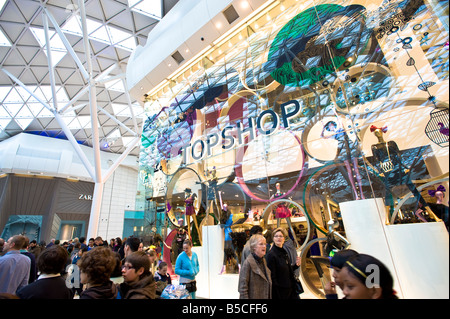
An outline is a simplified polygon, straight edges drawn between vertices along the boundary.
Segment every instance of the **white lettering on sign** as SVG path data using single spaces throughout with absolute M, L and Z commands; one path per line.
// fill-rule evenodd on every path
M 92 195 L 80 194 L 79 193 L 79 198 L 77 199 L 82 200 L 92 200 Z

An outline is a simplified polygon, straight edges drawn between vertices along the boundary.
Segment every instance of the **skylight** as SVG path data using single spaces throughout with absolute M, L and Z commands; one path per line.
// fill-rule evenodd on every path
M 7 119 L 3 118 L 0 117 L 0 132 L 6 128 L 9 123 L 10 123 L 11 119 Z
M 103 24 L 94 20 L 87 18 L 86 21 L 88 32 L 89 38 L 106 44 L 115 46 L 131 52 L 136 48 L 135 40 L 132 33 L 127 32 L 123 31 L 118 28 Z M 75 15 L 68 19 L 67 21 L 61 28 L 63 32 L 79 36 L 83 36 L 80 17 L 79 15 Z
M 35 118 L 53 118 L 54 114 L 51 112 L 39 102 L 29 93 L 21 87 L 17 86 L 18 87 L 0 87 L 0 114 L 1 130 L 5 129 L 6 127 L 12 119 L 20 126 L 24 131 Z M 52 94 L 51 87 L 47 85 L 38 87 L 36 86 L 28 86 L 29 89 L 42 100 L 50 104 L 52 100 Z M 68 101 L 68 97 L 64 88 L 60 86 L 55 86 L 58 103 L 64 104 Z
M 112 102 L 112 107 L 115 115 L 118 117 L 126 117 L 131 118 L 133 114 L 136 117 L 136 118 L 141 117 L 142 117 L 143 113 L 143 111 L 142 107 L 138 104 L 132 104 L 133 113 L 132 115 L 131 111 L 128 105 L 127 104 L 113 103 Z
M 120 78 L 119 80 L 111 81 L 105 83 L 105 87 L 106 89 L 115 91 L 120 92 L 125 92 L 125 88 L 124 87 L 123 82 Z
M 107 139 L 116 139 L 120 137 L 121 135 L 121 133 L 119 129 L 118 128 L 116 129 L 108 135 L 107 134 Z
M 23 15 L 26 31 L 23 36 L 17 36 L 15 28 L 7 28 L 9 18 L 0 23 L 0 50 L 15 51 L 16 44 L 28 42 L 21 53 L 26 60 L 24 64 L 28 71 L 20 75 L 22 81 L 26 80 L 26 90 L 13 80 L 4 82 L 0 88 L 0 138 L 15 134 L 19 129 L 38 131 L 59 130 L 52 110 L 56 106 L 55 112 L 62 111 L 64 106 L 64 112 L 59 113 L 60 117 L 71 130 L 92 130 L 91 116 L 77 114 L 73 111 L 83 108 L 85 104 L 67 105 L 71 101 L 65 86 L 73 86 L 73 92 L 78 90 L 77 86 L 85 86 L 86 82 L 78 80 L 78 75 L 72 63 L 70 54 L 66 48 L 63 35 L 58 33 L 53 22 L 56 21 L 77 55 L 81 51 L 83 33 L 81 13 L 77 4 L 69 4 L 64 8 L 56 3 L 46 1 L 45 7 L 55 14 L 55 20 L 49 19 L 48 44 L 46 40 L 46 31 L 42 15 L 30 25 Z M 146 23 L 151 26 L 161 19 L 163 7 L 162 0 L 137 0 L 117 1 L 113 0 L 111 12 L 118 12 L 113 16 L 101 18 L 105 12 L 88 13 L 99 8 L 95 5 L 87 5 L 87 15 L 86 19 L 87 37 L 98 55 L 93 56 L 93 60 L 106 57 L 106 61 L 114 60 L 114 52 L 121 61 L 137 48 L 138 38 L 142 33 L 141 27 Z M 125 121 L 133 116 L 143 117 L 143 109 L 137 102 L 130 108 L 128 104 L 115 103 L 111 113 L 119 121 Z M 100 114 L 99 122 L 106 123 L 103 127 L 99 126 L 101 136 L 109 133 L 108 140 L 114 142 L 121 138 L 122 133 L 113 122 L 104 122 L 105 115 Z M 112 80 L 99 82 L 108 90 L 124 94 L 127 90 L 123 80 L 115 74 L 110 74 Z M 56 70 L 54 92 L 48 83 L 47 64 L 44 58 L 51 52 L 51 66 Z M 13 1 L 0 0 L 0 12 L 5 16 L 6 9 L 15 12 L 20 4 Z M 123 23 L 129 19 L 138 19 L 136 24 L 140 27 Z M 100 64 L 94 64 L 94 68 L 106 65 L 98 60 Z M 109 5 L 109 1 L 101 1 L 101 5 Z M 31 11 L 35 6 L 27 8 Z M 130 141 L 124 140 L 125 145 Z M 42 81 L 48 85 L 41 85 Z M 34 66 L 38 71 L 34 72 Z M 122 95 L 114 94 L 114 97 Z M 83 56 L 79 59 L 84 60 Z
M 35 118 L 16 118 L 15 121 L 21 128 L 23 130 L 25 130 L 33 120 Z
M 129 6 L 131 10 L 148 16 L 156 19 L 161 20 L 162 16 L 162 0 L 128 0 Z
M 81 36 L 83 35 L 81 26 L 79 16 L 72 16 L 71 18 L 67 20 L 61 28 L 61 29 L 63 32 L 79 36 Z
M 63 121 L 65 122 L 69 129 L 73 130 L 90 129 L 92 128 L 90 115 L 76 115 L 75 111 L 72 111 L 68 112 L 62 116 Z M 100 126 L 99 123 L 98 126 Z
M 5 4 L 7 0 L 0 0 L 0 13 L 2 11 L 3 7 Z
M 0 28 L 0 46 L 11 46 L 11 44 L 7 37 L 4 34 Z
M 50 48 L 52 56 L 52 62 L 53 66 L 56 66 L 62 58 L 66 55 L 67 51 L 62 41 L 57 33 L 53 31 L 49 31 L 50 44 Z M 31 32 L 33 34 L 46 55 L 47 55 L 47 51 L 45 37 L 45 30 L 40 28 L 30 27 Z
M 136 137 L 122 137 L 122 142 L 124 146 L 128 146 L 135 138 Z

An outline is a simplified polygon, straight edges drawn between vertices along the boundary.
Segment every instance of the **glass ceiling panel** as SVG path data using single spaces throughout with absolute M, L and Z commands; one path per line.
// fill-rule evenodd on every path
M 20 94 L 14 89 L 12 89 L 9 93 L 7 97 L 4 99 L 4 103 L 23 103 L 24 101 Z
M 129 6 L 131 10 L 149 16 L 153 18 L 160 19 L 162 18 L 162 0 L 128 0 Z
M 17 114 L 16 117 L 17 118 L 34 118 L 34 116 L 32 112 L 30 111 L 26 105 L 24 105 Z
M 122 141 L 124 146 L 127 146 L 130 142 L 131 144 L 132 140 L 136 137 L 122 137 Z
M 22 107 L 23 104 L 5 103 L 4 102 L 3 107 L 4 107 L 7 112 L 8 110 L 9 115 L 12 117 L 16 116 L 17 112 L 19 112 Z
M 86 19 L 87 21 L 88 34 L 90 39 L 99 41 L 103 43 L 119 47 L 128 51 L 132 51 L 136 48 L 136 44 L 132 34 L 109 25 L 105 26 L 98 22 L 91 19 Z M 70 18 L 61 28 L 63 32 L 68 33 L 79 36 L 83 36 L 81 25 L 80 18 L 81 17 L 77 15 Z
M 8 81 L 5 86 L 0 87 L 0 131 L 4 130 L 13 119 L 24 131 L 34 119 L 54 118 L 54 114 L 39 101 L 43 101 L 53 108 L 52 88 L 48 85 L 41 85 L 37 82 L 33 85 L 27 84 L 27 88 L 36 95 L 38 99 L 16 84 L 8 85 Z M 136 39 L 133 33 L 141 34 L 130 25 L 130 31 L 112 25 L 114 21 L 109 21 L 107 25 L 102 19 L 95 20 L 87 18 L 88 39 L 101 42 L 114 47 L 130 52 L 136 49 Z M 162 10 L 162 0 L 128 0 L 129 9 L 125 9 L 128 13 L 132 10 L 135 15 L 141 15 L 151 24 L 155 23 L 154 19 L 161 20 Z M 50 39 L 49 43 L 54 67 L 68 54 L 63 42 L 51 24 L 48 33 Z M 83 33 L 80 15 L 76 10 L 66 10 L 67 16 L 64 24 L 60 26 L 62 31 L 73 36 L 82 37 Z M 71 129 L 91 128 L 90 116 L 80 116 L 71 111 L 61 115 Z M 34 24 L 27 26 L 35 38 L 36 42 L 31 41 L 33 46 L 39 46 L 47 56 L 47 50 L 45 38 L 45 30 L 42 25 Z M 144 109 L 139 105 L 132 105 L 132 113 L 128 105 L 124 105 L 119 109 L 115 109 L 114 114 L 124 118 L 130 118 L 132 114 L 143 117 Z M 66 105 L 70 100 L 64 85 L 55 86 L 57 107 L 61 108 Z M 105 83 L 105 87 L 109 90 L 124 93 L 125 89 L 122 80 L 116 80 L 109 83 Z M 14 45 L 9 39 L 9 34 L 0 27 L 0 47 Z M 121 131 L 116 129 L 112 137 L 116 139 L 121 137 Z M 0 0 L 0 10 L 4 1 Z M 108 132 L 113 129 L 109 127 Z
M 88 32 L 88 34 L 91 34 L 103 26 L 102 23 L 100 23 L 91 19 L 86 19 L 86 23 Z M 79 19 L 80 19 L 79 15 L 78 18 Z
M 133 51 L 136 47 L 136 43 L 134 38 L 132 37 L 129 38 L 115 45 L 116 47 L 120 47 L 128 51 Z
M 128 105 L 124 104 L 112 103 L 112 105 L 113 111 L 116 116 L 120 114 L 127 108 L 128 108 Z
M 26 104 L 35 117 L 37 117 L 41 111 L 44 106 L 40 103 L 29 103 L 29 102 Z
M 78 119 L 80 123 L 83 128 L 90 128 L 92 127 L 91 123 L 91 119 L 90 116 L 78 116 Z
M 61 59 L 66 55 L 67 51 L 63 43 L 58 34 L 53 31 L 49 30 L 50 46 L 52 57 L 52 63 L 55 67 Z M 39 44 L 44 50 L 44 52 L 47 56 L 47 51 L 45 37 L 45 33 L 44 29 L 32 27 L 30 27 L 31 32 L 35 37 Z
M 0 119 L 4 119 L 6 118 L 10 119 L 11 117 L 11 116 L 7 110 L 3 107 L 0 107 Z
M 90 34 L 90 38 L 107 44 L 111 44 L 111 41 L 107 30 L 106 27 L 101 27 L 94 32 Z
M 120 92 L 125 92 L 125 88 L 124 87 L 123 82 L 120 78 L 119 80 L 113 81 L 112 81 L 105 83 L 105 87 L 106 89 L 115 91 Z
M 67 21 L 61 28 L 61 29 L 63 32 L 75 35 L 81 36 L 83 35 L 80 21 L 79 16 L 72 16 L 71 18 L 67 20 Z
M 11 86 L 0 86 L 0 102 L 2 102 L 8 94 L 11 89 Z
M 0 132 L 6 128 L 7 127 L 11 120 L 9 119 L 2 119 L 0 116 Z
M 49 110 L 45 107 L 44 106 L 37 117 L 38 118 L 53 118 L 54 116 L 54 114 Z
M 7 37 L 6 37 L 2 31 L 1 29 L 0 31 L 0 46 L 11 46 L 11 44 Z
M 109 26 L 108 25 L 108 29 L 111 37 L 111 43 L 118 43 L 122 41 L 131 37 L 132 36 L 130 33 L 120 30 L 120 29 Z
M 77 119 L 76 117 L 63 117 L 63 119 L 65 123 L 69 129 L 74 130 L 82 129 L 82 127 L 80 123 Z
M 109 139 L 118 138 L 122 135 L 121 134 L 119 129 L 115 129 L 115 130 L 106 137 Z
M 20 126 L 22 130 L 25 130 L 28 126 L 33 120 L 35 118 L 21 118 L 19 119 L 15 119 L 15 122 Z

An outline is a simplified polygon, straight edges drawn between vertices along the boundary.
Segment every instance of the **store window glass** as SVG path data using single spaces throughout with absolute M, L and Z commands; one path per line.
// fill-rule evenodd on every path
M 42 224 L 42 220 L 43 216 L 39 215 L 10 215 L 0 236 L 2 238 L 7 239 L 17 234 L 20 234 L 28 237 L 30 241 L 35 240 L 39 243 L 40 237 Z
M 133 236 L 142 238 L 144 235 L 144 212 L 142 211 L 133 211 L 125 210 L 124 219 L 124 221 L 123 238 Z
M 345 233 L 339 208 L 341 203 L 382 197 L 387 214 L 387 223 L 394 224 L 445 221 L 448 227 L 448 157 L 449 135 L 448 97 L 449 59 L 448 28 L 448 3 L 444 1 L 285 1 L 268 8 L 242 26 L 164 86 L 147 97 L 140 161 L 141 175 L 155 205 L 166 213 L 168 232 L 185 228 L 197 245 L 201 245 L 201 225 L 228 224 L 235 251 L 241 251 L 239 234 L 246 234 L 253 225 L 261 225 L 267 234 L 279 225 L 288 229 L 297 249 L 310 249 L 309 256 L 329 256 L 333 249 L 345 247 Z M 315 238 L 327 238 L 331 231 L 338 235 L 333 248 L 325 239 L 317 245 L 307 245 Z M 319 262 L 306 267 L 322 267 Z

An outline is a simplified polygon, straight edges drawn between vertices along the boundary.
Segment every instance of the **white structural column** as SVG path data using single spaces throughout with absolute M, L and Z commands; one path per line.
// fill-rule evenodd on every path
M 95 177 L 94 179 L 95 185 L 87 235 L 87 238 L 95 237 L 97 236 L 103 192 L 103 186 L 101 167 L 100 146 L 99 142 L 98 119 L 97 109 L 96 92 L 97 92 L 94 80 L 90 46 L 88 38 L 86 15 L 84 0 L 78 0 L 79 4 L 83 36 L 83 40 L 88 74 L 90 110 L 92 134 L 92 142 L 94 151 L 95 173 Z

